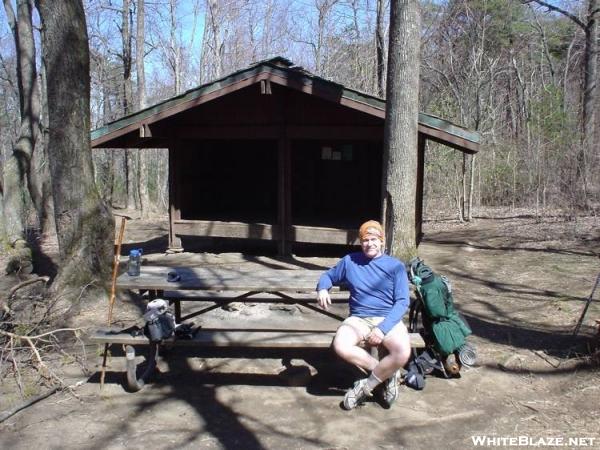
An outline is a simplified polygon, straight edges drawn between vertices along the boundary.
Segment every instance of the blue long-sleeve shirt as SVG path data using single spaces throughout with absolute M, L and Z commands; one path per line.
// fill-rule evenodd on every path
M 409 290 L 407 273 L 404 263 L 386 254 L 370 259 L 361 252 L 357 252 L 345 256 L 332 268 L 327 271 L 321 276 L 317 285 L 317 290 L 328 289 L 343 282 L 348 285 L 350 292 L 349 304 L 350 310 L 350 315 L 361 317 L 384 317 L 383 322 L 377 326 L 386 335 L 395 325 L 401 321 L 409 306 Z

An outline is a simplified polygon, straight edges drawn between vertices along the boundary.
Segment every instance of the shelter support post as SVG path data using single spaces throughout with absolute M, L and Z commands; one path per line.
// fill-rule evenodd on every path
M 424 183 L 425 150 L 426 146 L 426 139 L 421 132 L 419 133 L 418 140 L 417 174 L 416 196 L 415 207 L 415 236 L 417 246 L 421 242 L 423 235 L 422 231 L 423 215 L 423 205 Z
M 278 253 L 280 256 L 289 255 L 291 252 L 291 244 L 287 239 L 287 230 L 292 226 L 291 211 L 291 147 L 290 142 L 285 133 L 285 128 L 283 128 L 282 134 L 278 142 L 278 226 L 279 230 L 278 243 Z
M 178 167 L 177 148 L 169 147 L 169 165 L 168 169 L 169 175 L 168 179 L 169 189 L 169 228 L 168 251 L 173 253 L 182 252 L 183 250 L 180 237 L 176 237 L 174 225 L 175 221 L 181 219 L 180 193 L 181 191 L 181 177 L 177 176 L 179 172 Z

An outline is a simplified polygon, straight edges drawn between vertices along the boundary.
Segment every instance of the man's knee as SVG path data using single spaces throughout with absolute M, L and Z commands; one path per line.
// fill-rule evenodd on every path
M 407 363 L 410 358 L 411 354 L 411 349 L 410 344 L 406 345 L 402 345 L 396 355 L 396 361 L 398 365 L 403 366 Z
M 343 325 L 337 331 L 333 341 L 333 348 L 337 355 L 344 359 L 352 350 L 352 348 L 356 346 L 360 339 L 357 332 L 353 328 L 349 326 Z
M 404 367 L 410 359 L 411 352 L 409 347 L 408 351 L 402 348 L 395 351 L 389 353 L 388 357 L 391 358 L 393 365 L 398 369 Z
M 410 359 L 411 351 L 410 339 L 406 330 L 401 328 L 402 329 L 395 330 L 387 336 L 383 343 L 388 351 L 390 356 L 398 366 L 404 366 L 408 361 Z
M 336 340 L 334 340 L 333 344 L 333 348 L 337 356 L 338 356 L 343 359 L 346 359 L 347 355 L 348 355 L 349 349 L 347 345 Z

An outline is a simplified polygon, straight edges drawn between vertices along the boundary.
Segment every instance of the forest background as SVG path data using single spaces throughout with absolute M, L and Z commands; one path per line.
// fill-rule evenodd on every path
M 0 12 L 0 226 L 1 260 L 7 248 L 19 255 L 18 240 L 48 242 L 57 229 L 61 268 L 65 285 L 74 287 L 75 297 L 108 274 L 113 258 L 114 225 L 105 205 L 117 209 L 138 210 L 143 218 L 167 213 L 167 150 L 89 150 L 89 131 L 104 124 L 264 59 L 281 55 L 319 76 L 371 94 L 384 97 L 389 30 L 390 0 L 90 0 L 80 1 L 32 0 L 4 0 Z M 600 121 L 598 93 L 598 24 L 600 0 L 421 0 L 420 110 L 444 118 L 481 133 L 481 151 L 473 157 L 429 142 L 426 154 L 425 219 L 452 218 L 468 221 L 478 207 L 525 208 L 534 216 L 571 220 L 583 215 L 597 217 L 600 210 Z M 22 337 L 37 333 L 48 309 L 24 296 L 26 306 L 39 309 L 41 317 L 24 324 L 13 319 L 14 304 L 0 303 L 0 333 L 11 346 Z M 79 59 L 72 66 L 44 65 L 61 52 Z M 19 256 L 13 285 L 30 270 Z M 78 270 L 83 262 L 94 274 L 83 281 Z M 77 134 L 70 116 L 79 114 L 82 119 Z M 77 101 L 91 88 L 90 103 Z M 50 45 L 63 30 L 63 45 Z M 6 285 L 9 300 L 14 300 L 14 287 Z M 70 104 L 69 114 L 55 108 Z M 47 27 L 43 36 L 40 13 Z M 44 276 L 27 281 L 49 281 Z M 541 220 L 535 228 L 547 226 Z
M 537 215 L 554 214 L 558 208 L 568 217 L 597 212 L 600 205 L 600 153 L 596 142 L 600 126 L 598 118 L 598 0 L 440 0 L 422 2 L 420 110 L 453 121 L 481 134 L 481 151 L 474 158 L 435 144 L 428 144 L 426 175 L 426 217 L 454 217 L 469 221 L 475 206 L 528 207 Z M 389 0 L 121 0 L 85 0 L 84 5 L 90 51 L 91 98 L 91 129 L 97 128 L 110 121 L 267 58 L 280 55 L 322 77 L 371 94 L 384 97 L 389 23 Z M 44 233 L 53 231 L 47 153 L 48 118 L 38 13 L 31 0 L 4 0 L 0 29 L 0 140 L 3 174 L 3 220 L 17 211 L 26 228 Z M 140 210 L 144 217 L 166 212 L 168 202 L 166 149 L 148 150 L 93 150 L 94 176 L 103 199 L 112 207 Z M 13 208 L 8 199 L 15 172 L 24 186 L 19 201 L 25 208 Z M 33 63 L 27 79 L 19 59 L 23 54 Z M 24 129 L 29 143 L 23 148 Z M 4 233 L 10 243 L 10 230 Z

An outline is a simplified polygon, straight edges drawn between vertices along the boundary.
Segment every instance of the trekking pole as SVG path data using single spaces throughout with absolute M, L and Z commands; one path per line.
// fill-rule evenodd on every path
M 114 250 L 113 267 L 111 283 L 111 290 L 109 300 L 107 322 L 109 328 L 112 322 L 112 314 L 116 296 L 116 280 L 117 278 L 120 259 L 121 246 L 124 234 L 126 222 L 130 217 L 121 214 L 121 222 L 116 244 L 115 245 Z M 100 389 L 102 389 L 104 384 L 106 364 L 109 345 L 107 342 L 104 347 L 103 361 L 102 364 L 100 380 Z
M 600 283 L 600 274 L 599 272 L 594 285 L 594 286 L 590 295 L 587 300 L 581 315 L 573 333 L 573 337 L 576 337 L 579 332 L 585 316 L 590 305 L 592 301 L 594 293 L 595 293 L 596 289 Z

